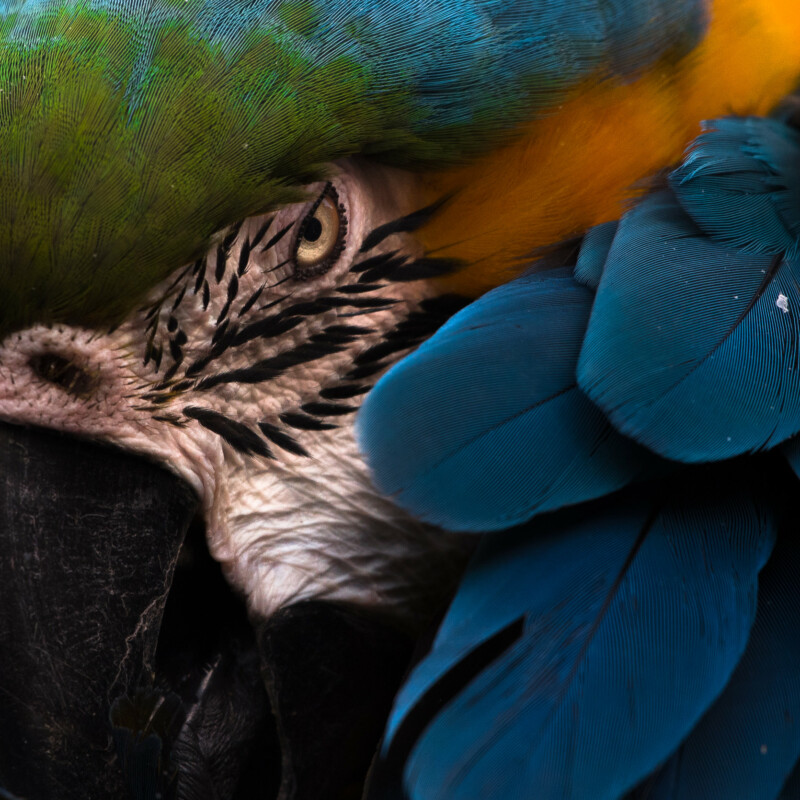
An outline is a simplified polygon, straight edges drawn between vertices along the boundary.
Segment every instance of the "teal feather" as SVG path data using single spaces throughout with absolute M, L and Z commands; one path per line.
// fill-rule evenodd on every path
M 586 234 L 582 242 L 574 270 L 574 277 L 577 282 L 595 291 L 599 285 L 605 263 L 619 224 L 618 220 L 592 227 Z
M 797 594 L 797 577 L 800 572 L 800 556 L 794 524 L 780 529 L 772 556 L 759 575 L 757 612 L 746 650 L 725 689 L 677 751 L 635 800 L 728 800 L 732 798 L 777 798 L 785 781 L 800 756 L 800 641 L 796 635 L 800 623 L 800 599 Z
M 415 352 L 393 367 L 365 398 L 356 423 L 357 439 L 379 489 L 416 517 L 450 530 L 487 532 L 509 528 L 542 513 L 605 495 L 664 468 L 651 454 L 615 432 L 606 419 L 576 387 L 575 368 L 593 297 L 591 292 L 574 281 L 566 268 L 525 275 L 492 291 L 453 317 Z
M 706 124 L 704 134 L 696 139 L 682 164 L 670 177 L 670 184 L 679 202 L 703 231 L 718 241 L 744 252 L 778 254 L 785 253 L 788 258 L 797 259 L 800 250 L 800 132 L 776 120 L 759 118 L 722 118 Z
M 416 799 L 505 797 L 614 800 L 667 758 L 723 689 L 743 653 L 756 612 L 757 574 L 769 557 L 776 533 L 771 516 L 745 485 L 694 478 L 685 483 L 630 493 L 541 518 L 506 535 L 485 537 L 425 658 L 417 665 L 399 693 L 388 724 L 376 780 L 391 785 L 401 771 L 407 797 Z
M 649 196 L 623 217 L 604 259 L 597 293 L 578 365 L 578 385 L 621 432 L 659 454 L 678 461 L 715 461 L 774 447 L 800 432 L 800 330 L 797 316 L 800 298 L 800 138 L 796 131 L 774 119 L 717 119 L 690 149 L 682 165 L 670 177 L 669 188 Z

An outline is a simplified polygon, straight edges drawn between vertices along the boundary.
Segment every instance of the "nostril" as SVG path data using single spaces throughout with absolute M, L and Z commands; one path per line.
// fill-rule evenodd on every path
M 33 371 L 41 378 L 60 387 L 69 394 L 79 397 L 89 396 L 95 388 L 97 383 L 97 378 L 78 366 L 68 359 L 55 353 L 45 353 L 31 358 L 29 363 Z

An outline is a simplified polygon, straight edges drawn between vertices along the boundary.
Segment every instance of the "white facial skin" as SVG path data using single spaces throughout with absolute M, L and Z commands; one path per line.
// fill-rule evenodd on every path
M 379 370 L 362 378 L 345 378 L 358 355 L 377 343 L 433 292 L 424 281 L 384 283 L 379 279 L 357 282 L 364 272 L 350 272 L 353 264 L 394 250 L 416 259 L 421 251 L 410 234 L 393 234 L 365 254 L 358 252 L 367 233 L 418 208 L 412 179 L 402 172 L 351 162 L 340 164 L 331 182 L 345 211 L 347 229 L 341 252 L 325 274 L 300 276 L 292 259 L 299 227 L 326 184 L 309 186 L 310 202 L 281 209 L 264 232 L 269 215 L 246 220 L 230 243 L 220 282 L 216 281 L 218 246 L 231 231 L 222 232 L 204 263 L 180 270 L 151 292 L 143 306 L 112 333 L 59 326 L 36 326 L 9 336 L 0 346 L 0 418 L 15 423 L 38 425 L 111 443 L 158 460 L 183 477 L 200 496 L 211 553 L 222 563 L 229 580 L 246 595 L 253 611 L 266 615 L 287 604 L 312 597 L 352 602 L 385 609 L 412 625 L 423 620 L 462 567 L 462 543 L 454 537 L 415 522 L 374 490 L 353 438 L 353 413 L 309 413 L 300 407 L 310 403 L 357 407 L 363 395 L 345 399 L 320 397 L 320 390 L 367 389 L 404 350 L 378 361 Z M 256 450 L 270 449 L 271 457 L 230 446 L 219 433 L 226 420 L 248 427 Z M 288 352 L 309 356 L 301 363 L 269 362 L 269 377 L 232 373 Z M 271 335 L 243 337 L 246 326 L 269 317 L 276 321 Z M 295 349 L 325 331 L 321 339 L 339 351 L 313 354 Z M 294 423 L 298 414 L 331 428 L 305 431 L 280 419 L 287 412 Z M 394 304 L 371 308 L 346 305 L 384 298 L 397 300 Z M 340 298 L 332 307 L 313 309 L 306 304 L 321 298 Z M 371 332 L 339 336 L 340 326 L 369 328 Z M 281 240 L 265 249 L 275 234 L 291 224 Z M 190 365 L 212 354 L 206 366 L 190 371 Z M 257 300 L 242 314 L 246 302 L 261 288 Z M 266 423 L 274 437 L 261 434 L 258 423 Z M 158 369 L 152 355 L 160 346 L 162 354 Z M 145 364 L 148 338 L 152 334 L 151 357 Z

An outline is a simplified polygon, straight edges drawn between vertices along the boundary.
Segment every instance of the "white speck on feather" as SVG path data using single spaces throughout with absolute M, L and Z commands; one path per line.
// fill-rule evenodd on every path
M 782 293 L 780 293 L 776 301 L 776 306 L 780 309 L 785 313 L 789 313 L 789 308 L 788 297 Z

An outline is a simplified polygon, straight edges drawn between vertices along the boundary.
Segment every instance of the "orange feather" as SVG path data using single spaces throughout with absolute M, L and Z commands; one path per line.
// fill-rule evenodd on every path
M 796 0 L 714 0 L 707 35 L 694 51 L 677 62 L 663 62 L 636 79 L 625 83 L 598 79 L 580 86 L 571 99 L 524 126 L 514 142 L 467 166 L 425 177 L 425 190 L 430 199 L 454 192 L 453 198 L 420 235 L 425 246 L 438 255 L 464 259 L 470 266 L 442 282 L 442 289 L 476 295 L 507 280 L 528 263 L 532 252 L 580 233 L 591 226 L 615 218 L 641 187 L 642 180 L 676 161 L 689 141 L 698 134 L 700 120 L 727 114 L 764 114 L 796 86 L 800 72 L 800 3 Z

